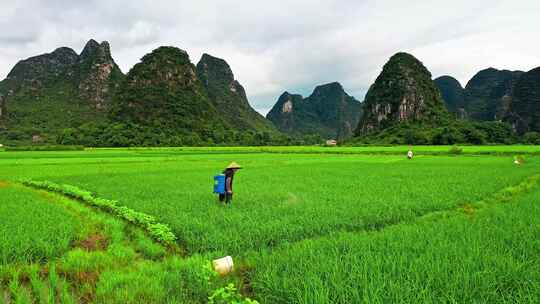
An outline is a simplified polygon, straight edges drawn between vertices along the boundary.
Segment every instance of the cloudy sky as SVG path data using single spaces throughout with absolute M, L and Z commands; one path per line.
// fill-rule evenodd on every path
M 68 46 L 79 52 L 89 38 L 110 41 L 113 56 L 125 73 L 145 54 L 162 45 L 176 46 L 188 51 L 194 64 L 204 52 L 228 60 L 236 77 L 245 87 L 253 107 L 265 114 L 284 90 L 309 95 L 316 85 L 334 81 L 340 81 L 348 93 L 361 100 L 389 57 L 399 51 L 410 52 L 422 61 L 435 77 L 446 74 L 454 76 L 464 85 L 478 70 L 488 68 L 529 70 L 540 65 L 540 0 L 421 1 L 361 0 L 296 0 L 284 1 L 196 0 L 24 0 L 14 1 L 0 0 L 0 78 L 4 78 L 18 60 L 51 51 L 60 46 Z

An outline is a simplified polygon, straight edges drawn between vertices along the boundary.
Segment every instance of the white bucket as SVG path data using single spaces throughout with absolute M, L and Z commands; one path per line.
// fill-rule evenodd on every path
M 231 272 L 233 269 L 233 260 L 231 256 L 227 256 L 222 258 L 214 260 L 213 259 L 213 264 L 214 270 L 222 276 L 224 276 Z

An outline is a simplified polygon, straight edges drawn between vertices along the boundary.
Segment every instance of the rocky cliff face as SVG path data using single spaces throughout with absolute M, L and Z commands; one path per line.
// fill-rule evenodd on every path
M 434 82 L 441 92 L 441 95 L 444 101 L 446 106 L 449 111 L 456 114 L 458 118 L 466 118 L 464 107 L 464 89 L 459 82 L 454 78 L 450 76 L 442 76 L 435 79 Z
M 305 99 L 300 95 L 291 94 L 287 92 L 283 93 L 279 98 L 277 102 L 266 117 L 275 124 L 279 130 L 289 134 L 297 135 L 318 134 L 324 137 L 342 139 L 352 135 L 352 127 L 358 123 L 361 115 L 361 103 L 347 94 L 339 83 L 335 82 L 316 87 L 311 95 Z
M 45 95 L 47 90 L 54 87 L 74 87 L 77 97 L 87 101 L 97 107 L 102 107 L 111 97 L 111 88 L 115 87 L 123 77 L 122 73 L 112 58 L 110 52 L 109 44 L 105 42 L 98 44 L 95 40 L 90 40 L 82 51 L 80 56 L 71 49 L 66 47 L 59 48 L 49 54 L 40 55 L 18 62 L 4 81 L 3 92 L 0 93 L 7 97 L 15 95 L 21 91 L 36 96 Z
M 540 132 L 540 67 L 539 67 L 521 75 L 521 77 L 516 82 L 512 90 L 512 97 L 508 107 L 508 111 L 503 119 L 512 124 L 515 131 L 519 134 L 523 134 L 526 132 L 533 131 Z
M 123 77 L 122 73 L 112 57 L 110 51 L 110 47 L 108 42 L 103 42 L 99 44 L 94 40 L 90 40 L 86 45 L 79 58 L 79 69 L 78 90 L 81 98 L 87 100 L 98 109 L 104 108 L 110 100 Z
M 0 122 L 4 121 L 4 120 L 7 115 L 6 104 L 5 99 L 7 98 L 1 95 L 0 96 Z
M 383 70 L 369 90 L 364 101 L 364 112 L 357 129 L 357 135 L 366 134 L 401 122 L 436 123 L 448 115 L 439 90 L 431 79 L 431 74 L 418 59 L 407 53 L 398 53 L 390 58 L 383 68 Z
M 207 92 L 210 100 L 218 111 L 221 117 L 230 125 L 239 130 L 268 131 L 276 131 L 272 124 L 250 106 L 244 88 L 239 82 L 235 80 L 232 70 L 225 60 L 206 54 L 204 54 L 197 65 L 197 74 Z
M 115 97 L 111 112 L 111 119 L 150 128 L 155 132 L 159 131 L 165 134 L 176 134 L 196 132 L 210 132 L 217 127 L 223 129 L 226 125 L 211 102 L 202 83 L 198 78 L 196 68 L 191 62 L 187 53 L 180 49 L 172 47 L 161 47 L 144 56 L 141 62 L 135 65 L 130 71 Z
M 464 108 L 470 118 L 474 120 L 481 120 L 485 121 L 496 120 L 501 120 L 508 112 L 512 97 L 512 89 L 516 82 L 524 72 L 518 71 L 499 70 L 492 68 L 488 68 L 477 73 L 467 84 L 465 88 L 465 95 Z

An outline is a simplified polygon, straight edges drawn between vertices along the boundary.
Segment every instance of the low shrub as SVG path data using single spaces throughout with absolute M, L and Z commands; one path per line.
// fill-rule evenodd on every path
M 455 145 L 453 146 L 449 149 L 448 153 L 452 155 L 459 155 L 463 153 L 463 149 L 460 147 Z
M 229 283 L 227 286 L 217 289 L 213 293 L 208 299 L 208 304 L 227 304 L 231 303 L 242 304 L 258 304 L 258 301 L 243 297 L 233 283 Z

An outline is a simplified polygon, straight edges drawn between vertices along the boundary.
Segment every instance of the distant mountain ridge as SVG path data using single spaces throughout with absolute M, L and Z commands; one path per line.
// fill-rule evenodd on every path
M 540 111 L 540 101 L 536 93 L 540 90 L 540 83 L 538 77 L 539 67 L 528 72 L 503 70 L 489 68 L 481 71 L 474 75 L 464 88 L 449 84 L 448 80 L 451 76 L 444 76 L 436 79 L 435 82 L 441 91 L 446 104 L 450 111 L 458 113 L 458 117 L 475 121 L 501 121 L 509 123 L 517 134 L 521 135 L 530 131 L 540 132 L 540 115 L 535 114 Z
M 297 94 L 292 94 L 285 92 L 281 95 L 276 103 L 266 116 L 269 120 L 273 122 L 279 130 L 285 133 L 293 135 L 307 135 L 316 134 L 326 138 L 337 138 L 341 139 L 349 137 L 353 134 L 353 131 L 361 116 L 362 106 L 360 102 L 345 92 L 341 84 L 337 82 L 316 86 L 313 92 L 309 97 L 305 98 Z
M 366 138 L 366 142 L 397 143 L 421 143 L 450 144 L 463 142 L 472 143 L 510 143 L 522 135 L 540 144 L 540 67 L 527 72 L 489 68 L 478 72 L 464 87 L 452 76 L 444 76 L 432 80 L 430 71 L 415 57 L 406 53 L 398 53 L 391 57 L 367 93 L 363 103 L 346 93 L 341 84 L 335 82 L 317 86 L 309 97 L 284 92 L 265 118 L 250 106 L 244 87 L 235 79 L 232 69 L 225 60 L 205 53 L 195 66 L 185 51 L 175 47 L 160 47 L 148 54 L 125 75 L 114 61 L 108 42 L 99 42 L 90 39 L 79 54 L 67 47 L 56 48 L 53 52 L 20 60 L 0 84 L 0 141 L 28 141 L 94 145 L 166 145 L 231 144 L 260 145 L 276 139 L 282 144 L 320 142 L 321 138 L 329 139 Z
M 204 54 L 196 67 L 191 63 L 187 52 L 173 47 L 161 47 L 143 57 L 143 61 L 132 68 L 126 77 L 113 60 L 108 42 L 99 43 L 91 38 L 79 54 L 67 47 L 61 47 L 50 53 L 28 58 L 16 64 L 6 79 L 0 82 L 0 131 L 10 140 L 28 140 L 33 137 L 43 141 L 65 140 L 66 134 L 73 142 L 79 127 L 90 130 L 93 137 L 100 136 L 97 130 L 109 125 L 121 123 L 128 124 L 116 128 L 135 128 L 138 133 L 152 134 L 152 139 L 167 133 L 174 137 L 185 136 L 199 138 L 208 138 L 219 132 L 219 140 L 224 140 L 223 135 L 226 131 L 279 133 L 273 125 L 250 106 L 244 88 L 235 78 L 226 60 Z M 136 132 L 132 129 L 123 133 Z M 69 130 L 63 135 L 64 130 Z

